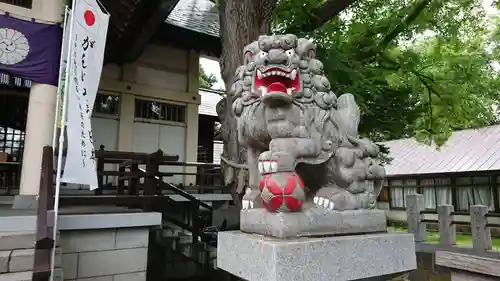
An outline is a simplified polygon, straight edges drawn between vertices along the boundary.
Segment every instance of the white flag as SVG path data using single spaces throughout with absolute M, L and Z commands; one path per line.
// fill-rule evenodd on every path
M 68 90 L 67 134 L 68 138 L 67 153 L 62 181 L 69 183 L 89 185 L 91 190 L 98 188 L 91 124 L 91 115 L 98 88 L 103 65 L 104 52 L 109 19 L 109 15 L 103 12 L 96 0 L 74 0 L 72 19 L 72 33 L 70 41 L 70 53 Z

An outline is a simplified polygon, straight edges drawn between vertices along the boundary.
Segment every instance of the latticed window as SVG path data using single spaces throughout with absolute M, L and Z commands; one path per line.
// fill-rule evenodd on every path
M 145 100 L 139 99 L 135 99 L 135 117 L 138 118 L 166 121 L 181 122 L 185 122 L 186 107 L 181 105 L 170 104 L 156 101 Z
M 30 9 L 32 8 L 32 0 L 0 0 L 0 2 L 9 4 L 13 5 Z
M 110 115 L 116 116 L 118 117 L 120 113 L 120 97 L 116 95 L 105 94 L 103 93 L 98 93 L 95 101 L 93 111 L 94 113 Z
M 0 150 L 9 154 L 13 161 L 19 161 L 22 155 L 24 147 L 25 133 L 24 131 L 6 127 L 0 127 Z

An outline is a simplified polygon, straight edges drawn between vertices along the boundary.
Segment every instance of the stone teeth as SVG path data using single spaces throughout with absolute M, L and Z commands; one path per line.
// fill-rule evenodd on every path
M 258 169 L 261 174 L 263 173 L 263 164 L 264 163 L 260 162 L 258 164 Z
M 271 163 L 269 161 L 265 161 L 263 164 L 263 169 L 265 173 L 266 171 L 266 173 L 271 171 Z
M 278 168 L 278 163 L 274 161 L 273 161 L 269 164 L 271 164 L 270 168 L 270 172 L 274 172 L 273 173 L 277 172 Z
M 263 74 L 262 74 L 261 70 L 258 69 L 257 72 L 258 79 L 262 79 L 263 78 Z
M 292 88 L 288 88 L 287 90 L 287 94 L 290 95 L 292 95 L 293 91 Z
M 260 87 L 261 95 L 263 96 L 267 94 L 268 93 L 268 89 L 264 86 L 262 86 Z
M 295 80 L 297 75 L 297 71 L 295 68 L 293 71 L 292 69 L 291 75 L 291 79 L 294 80 Z

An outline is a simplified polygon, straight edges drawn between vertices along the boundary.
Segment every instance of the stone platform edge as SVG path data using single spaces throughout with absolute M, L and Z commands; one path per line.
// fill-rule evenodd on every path
M 239 231 L 219 232 L 217 255 L 217 267 L 247 281 L 267 281 L 300 280 L 307 281 L 330 280 L 342 281 L 375 278 L 382 276 L 405 273 L 417 268 L 414 239 L 412 234 L 400 233 L 387 233 L 314 238 L 278 239 L 255 234 L 249 234 Z
M 240 213 L 240 230 L 244 232 L 259 234 L 280 238 L 289 238 L 319 236 L 325 236 L 355 234 L 361 234 L 383 232 L 387 232 L 387 224 L 385 211 L 376 209 L 362 210 L 333 211 L 313 206 L 301 212 L 295 213 L 272 213 L 262 208 L 243 210 Z
M 135 227 L 144 227 L 161 225 L 162 221 L 162 217 L 161 213 L 153 212 L 148 212 L 134 213 L 126 212 L 124 213 L 83 214 L 60 214 L 58 220 L 58 230 L 73 230 L 96 229 L 122 228 Z M 26 216 L 14 216 L 0 216 L 0 232 L 34 232 L 36 229 L 36 216 L 32 215 Z

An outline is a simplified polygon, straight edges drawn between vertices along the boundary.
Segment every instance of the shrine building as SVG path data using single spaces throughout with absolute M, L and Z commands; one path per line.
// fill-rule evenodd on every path
M 101 0 L 110 17 L 103 70 L 92 117 L 92 125 L 95 149 L 99 149 L 103 145 L 105 150 L 150 153 L 160 149 L 166 154 L 178 156 L 178 161 L 195 162 L 199 161 L 198 150 L 213 152 L 213 123 L 216 119 L 212 115 L 198 115 L 201 98 L 198 90 L 199 60 L 201 55 L 219 57 L 221 47 L 218 32 L 218 16 L 213 2 L 206 0 L 146 0 Z M 53 137 L 57 87 L 33 82 L 3 73 L 1 77 L 0 100 L 0 150 L 11 164 L 2 165 L 14 175 L 11 185 L 19 187 L 19 199 L 33 198 L 38 194 L 42 148 L 46 145 L 51 145 Z M 8 0 L 0 2 L 0 11 L 18 19 L 50 24 L 63 22 L 64 7 L 71 4 L 65 0 Z M 173 184 L 196 185 L 196 175 L 177 175 L 169 179 Z M 193 171 L 194 167 L 172 167 L 173 171 Z M 212 132 L 206 132 L 208 128 L 212 128 Z M 201 135 L 199 130 L 207 133 Z M 20 200 L 21 205 L 27 203 Z

